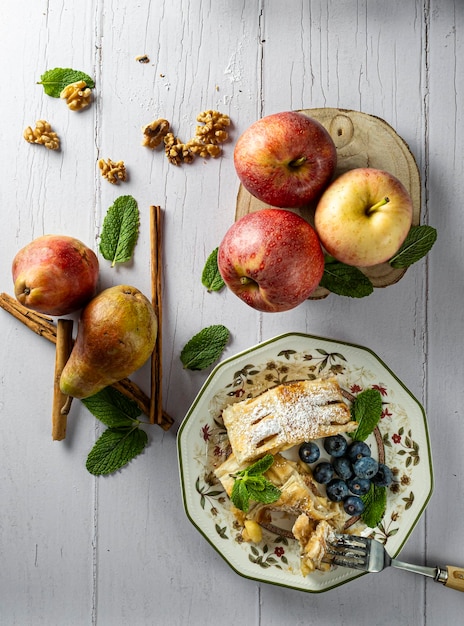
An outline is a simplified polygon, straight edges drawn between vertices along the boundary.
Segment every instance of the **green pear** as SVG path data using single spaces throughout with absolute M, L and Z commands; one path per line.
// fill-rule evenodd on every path
M 126 285 L 118 285 L 102 291 L 85 306 L 79 320 L 77 335 L 71 354 L 61 374 L 60 387 L 62 393 L 77 398 L 85 398 L 95 394 L 102 389 L 128 376 L 141 367 L 148 359 L 154 350 L 158 328 L 157 317 L 149 300 L 136 288 Z

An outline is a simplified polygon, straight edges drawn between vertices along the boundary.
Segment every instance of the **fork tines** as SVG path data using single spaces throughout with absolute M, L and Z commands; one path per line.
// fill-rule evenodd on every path
M 327 546 L 327 552 L 331 557 L 331 562 L 336 565 L 357 569 L 366 570 L 369 563 L 369 549 L 370 543 L 368 539 L 363 537 L 352 535 L 346 535 L 337 533 L 333 533 L 330 537 Z

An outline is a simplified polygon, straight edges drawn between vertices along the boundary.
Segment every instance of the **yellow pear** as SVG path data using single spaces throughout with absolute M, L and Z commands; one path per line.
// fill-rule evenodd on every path
M 69 358 L 62 372 L 60 380 L 60 388 L 63 394 L 82 399 L 93 395 L 102 389 L 128 376 L 138 369 L 147 361 L 154 349 L 158 328 L 156 315 L 150 302 L 137 288 L 127 285 L 119 285 L 104 290 L 91 300 L 82 311 L 78 326 L 77 337 Z

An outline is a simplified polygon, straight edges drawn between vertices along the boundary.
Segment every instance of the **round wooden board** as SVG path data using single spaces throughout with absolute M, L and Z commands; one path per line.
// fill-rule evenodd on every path
M 302 109 L 301 112 L 319 121 L 329 132 L 336 146 L 338 159 L 334 178 L 349 170 L 360 167 L 371 167 L 388 171 L 399 179 L 410 193 L 413 203 L 413 225 L 420 225 L 421 199 L 421 185 L 419 171 L 414 157 L 406 143 L 387 122 L 377 117 L 357 111 L 333 108 Z M 405 273 L 406 269 L 394 269 L 387 263 L 365 268 L 359 268 L 371 281 L 374 287 L 381 288 L 396 283 Z M 237 196 L 235 219 L 269 206 L 252 196 L 241 184 Z M 313 224 L 315 204 L 297 209 L 291 209 Z M 330 292 L 319 286 L 310 298 L 317 299 L 326 297 Z

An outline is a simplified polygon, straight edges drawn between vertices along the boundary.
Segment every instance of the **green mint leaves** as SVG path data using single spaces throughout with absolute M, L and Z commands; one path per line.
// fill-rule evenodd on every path
M 349 435 L 356 441 L 364 441 L 373 432 L 381 417 L 382 411 L 382 401 L 380 392 L 375 389 L 366 389 L 358 394 L 351 407 L 352 419 L 358 422 L 358 429 Z M 386 507 L 387 491 L 386 487 L 381 487 L 371 484 L 370 491 L 365 495 L 361 497 L 365 505 L 361 518 L 366 525 L 371 528 L 375 528 L 380 522 L 385 512 Z
M 358 394 L 351 407 L 351 411 L 352 419 L 358 423 L 358 427 L 354 432 L 348 433 L 353 440 L 359 441 L 363 441 L 373 432 L 381 417 L 382 411 L 382 401 L 380 392 L 375 389 L 366 389 Z
M 40 78 L 38 84 L 42 85 L 46 94 L 55 98 L 59 98 L 64 88 L 71 84 L 83 80 L 90 89 L 92 89 L 96 86 L 92 78 L 82 71 L 77 71 L 70 68 L 55 68 L 45 72 Z
M 361 497 L 365 505 L 365 508 L 361 516 L 363 521 L 368 527 L 373 528 L 377 527 L 381 521 L 385 513 L 387 498 L 387 492 L 386 487 L 379 487 L 373 484 L 372 483 L 369 492 Z
M 371 294 L 374 289 L 372 284 L 368 277 L 363 274 L 358 268 L 344 264 L 331 257 L 327 256 L 325 260 L 324 272 L 319 285 L 338 295 L 359 298 L 365 297 Z
M 230 337 L 230 332 L 224 325 L 213 325 L 205 328 L 191 338 L 184 347 L 181 352 L 180 357 L 185 369 L 196 370 L 202 370 L 213 364 L 221 355 Z
M 147 433 L 139 428 L 140 424 L 138 418 L 141 412 L 136 404 L 111 387 L 107 387 L 93 396 L 81 400 L 88 410 L 100 421 L 108 427 L 98 439 L 87 457 L 86 468 L 92 475 L 104 475 L 112 473 L 121 468 L 142 452 L 148 441 Z
M 231 500 L 235 507 L 248 513 L 250 500 L 267 504 L 274 502 L 279 499 L 281 492 L 275 485 L 263 475 L 272 465 L 274 461 L 273 455 L 268 454 L 263 457 L 243 470 L 237 472 L 234 476 L 235 482 L 231 494 Z
M 215 248 L 211 253 L 207 259 L 202 274 L 202 284 L 206 287 L 208 291 L 220 291 L 225 285 L 224 280 L 223 280 L 218 268 L 217 258 L 218 254 L 218 248 Z
M 123 263 L 129 261 L 132 257 L 135 246 L 137 242 L 139 231 L 139 212 L 137 203 L 132 196 L 119 196 L 108 210 L 103 222 L 99 249 L 102 255 L 105 259 L 112 262 L 112 268 L 117 263 Z
M 437 232 L 435 228 L 427 225 L 420 226 L 412 226 L 405 240 L 400 248 L 394 256 L 389 262 L 393 268 L 406 268 L 424 257 L 430 250 L 434 244 L 437 238 Z

